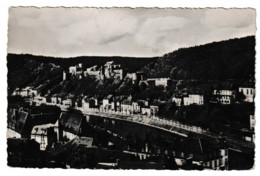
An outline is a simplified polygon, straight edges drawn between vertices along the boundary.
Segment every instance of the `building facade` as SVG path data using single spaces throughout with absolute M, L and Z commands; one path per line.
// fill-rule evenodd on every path
M 243 93 L 244 97 L 245 95 L 245 100 L 243 101 L 247 102 L 251 102 L 250 103 L 254 102 L 255 93 L 255 89 L 254 88 L 244 87 L 239 87 L 239 92 Z
M 36 142 L 40 144 L 40 150 L 44 151 L 45 149 L 46 151 L 47 147 L 51 147 L 58 139 L 58 120 L 57 123 L 53 124 L 46 124 L 42 125 L 34 126 L 31 133 L 31 139 L 35 140 Z
M 204 103 L 203 95 L 190 94 L 188 97 L 185 97 L 183 98 L 184 106 L 188 106 L 192 104 L 201 105 L 205 104 Z

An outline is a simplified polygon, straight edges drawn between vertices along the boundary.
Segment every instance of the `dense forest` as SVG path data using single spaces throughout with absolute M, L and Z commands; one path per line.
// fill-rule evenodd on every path
M 158 61 L 149 64 L 142 69 L 148 77 L 169 77 L 173 79 L 182 80 L 189 80 L 193 79 L 202 80 L 214 80 L 237 79 L 250 79 L 254 77 L 255 63 L 255 37 L 253 36 L 237 39 L 232 39 L 225 41 L 218 42 L 214 42 L 209 44 L 187 48 L 183 48 L 178 50 L 171 53 L 166 54 L 158 59 Z

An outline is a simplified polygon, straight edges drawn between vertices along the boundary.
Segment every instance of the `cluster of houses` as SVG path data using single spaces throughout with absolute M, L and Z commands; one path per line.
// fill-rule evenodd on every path
M 251 87 L 239 87 L 238 90 L 218 89 L 213 90 L 212 93 L 209 103 L 225 105 L 227 105 L 231 104 L 235 102 L 236 95 L 239 93 L 243 95 L 244 97 L 242 101 L 252 103 L 254 102 L 255 93 L 255 89 Z M 188 106 L 192 104 L 201 105 L 205 104 L 204 103 L 204 96 L 201 94 L 188 94 L 190 95 L 182 96 L 174 96 L 172 99 L 172 103 L 173 101 L 176 105 L 177 106 Z
M 116 113 L 124 115 L 138 114 L 150 116 L 158 116 L 158 114 L 162 105 L 165 104 L 165 101 L 145 99 L 143 100 L 134 100 L 131 95 L 127 97 L 125 96 L 117 96 L 109 95 L 102 99 L 98 98 L 97 96 L 91 97 L 85 96 L 83 95 L 76 98 L 72 95 L 68 95 L 65 97 L 59 95 L 45 96 L 41 96 L 33 87 L 27 87 L 23 89 L 16 89 L 12 95 L 19 95 L 23 97 L 30 97 L 31 102 L 38 106 L 42 104 L 56 105 L 64 109 L 71 107 L 74 107 L 80 110 L 85 111 L 97 111 L 107 113 Z M 213 90 L 209 103 L 213 103 L 217 104 L 228 105 L 234 103 L 237 93 L 243 95 L 243 101 L 246 102 L 253 103 L 255 95 L 255 89 L 250 87 L 239 87 L 238 90 L 218 89 Z M 205 105 L 204 95 L 200 94 L 188 94 L 184 96 L 173 96 L 171 100 L 177 106 L 188 106 L 193 104 L 198 105 Z M 165 79 L 160 79 L 160 83 L 156 83 L 156 79 L 154 78 L 156 85 L 166 85 L 168 81 Z
M 131 95 L 127 97 L 125 96 L 114 96 L 111 94 L 101 99 L 97 96 L 91 97 L 81 95 L 75 99 L 73 95 L 69 95 L 65 98 L 58 95 L 54 95 L 48 98 L 37 95 L 30 99 L 31 103 L 37 106 L 44 104 L 57 106 L 64 110 L 72 107 L 84 113 L 102 113 L 114 115 L 118 115 L 136 117 L 149 117 L 159 118 L 160 113 L 165 105 L 166 105 L 166 101 L 161 101 L 157 99 L 153 100 L 149 99 L 134 99 Z M 214 99 L 210 99 L 210 103 L 218 103 L 224 105 L 230 104 L 234 102 L 234 98 L 236 91 L 224 90 L 215 90 L 211 93 Z M 172 102 L 175 102 L 176 106 L 188 106 L 193 104 L 197 105 L 201 105 L 205 104 L 203 95 L 197 94 L 191 94 L 184 97 L 172 97 Z M 245 88 L 239 87 L 240 93 L 244 95 L 244 101 L 249 102 L 253 101 L 254 95 L 254 88 Z M 246 134 L 243 138 L 248 141 L 254 141 L 254 135 L 252 136 L 254 128 L 255 119 L 253 115 L 249 115 L 248 118 L 250 122 L 250 126 L 248 128 L 249 131 L 247 137 Z M 26 89 L 29 96 L 30 92 L 30 89 Z M 226 98 L 229 97 L 230 99 Z
M 8 138 L 23 138 L 35 140 L 40 146 L 40 150 L 46 150 L 58 141 L 68 141 L 77 138 L 81 141 L 85 141 L 86 145 L 91 146 L 93 139 L 86 137 L 87 125 L 87 117 L 79 113 L 74 113 L 60 112 L 62 113 L 38 112 L 35 113 L 24 109 L 11 109 L 8 110 Z M 131 96 L 119 96 L 109 95 L 102 99 L 96 96 L 90 97 L 82 95 L 76 98 L 72 95 L 66 95 L 66 97 L 58 95 L 46 96 L 41 96 L 35 87 L 27 86 L 29 87 L 15 89 L 12 95 L 18 95 L 27 98 L 33 105 L 40 106 L 41 104 L 54 105 L 64 109 L 72 107 L 83 112 L 97 112 L 111 114 L 115 114 L 127 116 L 136 115 L 140 115 L 148 117 L 158 117 L 162 107 L 166 102 L 164 101 L 147 99 L 137 100 Z M 133 83 L 166 87 L 172 84 L 171 78 L 154 78 L 144 79 L 143 72 L 125 73 L 120 64 L 115 64 L 112 60 L 101 66 L 93 66 L 84 70 L 81 63 L 74 66 L 69 67 L 68 72 L 63 71 L 63 79 L 64 81 L 71 77 L 76 77 L 80 79 L 84 77 L 93 77 L 96 79 L 101 80 L 113 78 L 122 79 L 127 78 L 131 79 Z M 205 152 L 203 148 L 202 141 L 198 140 L 199 147 L 198 158 L 195 152 L 191 153 L 180 152 L 179 154 L 173 150 L 172 153 L 175 158 L 180 158 L 179 162 L 186 162 L 191 157 L 193 164 L 201 165 L 205 168 L 218 169 L 227 167 L 227 151 L 225 147 L 221 148 L 213 147 L 209 150 L 209 144 L 204 144 L 209 151 Z M 237 90 L 229 88 L 224 88 L 213 89 L 209 103 L 225 105 L 231 104 L 237 101 L 236 97 L 242 94 L 242 101 L 252 103 L 254 102 L 255 90 L 253 87 L 247 86 L 245 87 L 239 87 Z M 205 105 L 205 99 L 203 94 L 186 94 L 179 96 L 174 96 L 170 99 L 176 106 Z M 250 126 L 250 130 L 254 130 L 255 122 L 255 117 L 250 115 L 249 120 Z M 253 139 L 247 136 L 246 141 L 253 141 Z M 205 153 L 210 154 L 210 156 L 205 155 Z
M 88 117 L 76 111 L 72 113 L 65 112 L 57 113 L 50 113 L 46 112 L 36 113 L 28 110 L 22 109 L 9 109 L 8 114 L 8 138 L 24 139 L 33 140 L 38 143 L 41 151 L 44 151 L 54 147 L 57 142 L 68 142 L 77 140 L 77 142 L 86 146 L 91 147 L 93 143 L 93 138 L 87 136 L 88 124 L 87 126 Z M 208 169 L 212 169 L 219 170 L 228 168 L 228 152 L 227 147 L 222 144 L 218 143 L 210 146 L 204 139 L 195 139 L 191 138 L 184 142 L 182 147 L 170 146 L 163 148 L 152 148 L 145 145 L 142 151 L 136 152 L 142 156 L 141 159 L 145 159 L 150 156 L 159 155 L 173 156 L 178 166 L 185 165 L 188 161 L 193 165 L 199 166 Z M 49 119 L 44 121 L 38 121 L 43 118 Z M 186 145 L 186 142 L 194 144 L 192 145 Z
M 12 138 L 34 140 L 39 144 L 40 150 L 44 151 L 52 147 L 56 143 L 60 141 L 65 142 L 63 141 L 68 141 L 72 140 L 76 137 L 80 137 L 80 141 L 88 141 L 85 145 L 91 146 L 93 139 L 86 136 L 87 127 L 86 122 L 86 117 L 81 114 L 76 112 L 69 114 L 65 112 L 61 112 L 51 113 L 46 110 L 46 112 L 40 111 L 42 112 L 32 112 L 31 110 L 27 110 L 22 108 L 18 109 L 12 108 L 8 112 L 8 128 L 7 137 Z
M 204 103 L 204 99 L 203 95 L 195 94 L 190 94 L 190 95 L 183 97 L 173 97 L 172 99 L 172 103 L 173 101 L 176 105 L 177 106 L 183 106 L 181 105 L 187 106 L 192 105 L 190 104 L 203 105 Z
M 25 138 L 34 140 L 39 144 L 40 150 L 44 151 L 51 147 L 60 141 L 70 141 L 76 138 L 88 146 L 92 146 L 93 138 L 86 137 L 87 125 L 88 118 L 82 114 L 62 112 L 58 114 L 46 112 L 39 112 L 35 113 L 21 109 L 9 109 L 8 114 L 8 138 Z M 67 98 L 63 98 L 58 95 L 55 95 L 49 98 L 40 96 L 36 90 L 31 87 L 27 87 L 23 89 L 18 89 L 14 91 L 13 95 L 19 95 L 25 97 L 31 97 L 32 102 L 36 105 L 47 104 L 66 108 L 73 107 L 84 112 L 91 111 L 129 116 L 133 114 L 140 114 L 150 117 L 157 116 L 160 110 L 160 106 L 166 102 L 160 101 L 152 101 L 148 99 L 144 100 L 135 100 L 130 96 L 126 97 L 109 95 L 102 99 L 95 97 L 91 97 L 83 96 L 75 100 L 72 95 L 67 96 Z M 219 147 L 219 145 L 208 145 L 206 141 L 198 139 L 199 145 L 197 145 L 198 150 L 190 149 L 180 151 L 176 150 L 170 152 L 179 166 L 191 161 L 192 165 L 196 165 L 204 168 L 213 169 L 228 169 L 228 150 L 224 147 Z M 213 90 L 212 95 L 211 103 L 231 104 L 235 98 L 236 92 L 243 94 L 245 102 L 253 102 L 255 91 L 253 88 L 240 87 L 238 91 L 232 90 Z M 173 97 L 171 102 L 175 102 L 177 106 L 188 106 L 192 104 L 201 105 L 205 104 L 203 95 L 197 94 L 191 94 L 184 97 Z M 250 114 L 250 130 L 254 130 L 255 121 L 255 117 Z M 161 148 L 160 151 L 155 152 L 159 154 L 168 155 L 170 151 L 166 149 L 163 152 Z M 146 156 L 150 156 L 149 150 L 144 151 L 142 155 Z M 245 140 L 249 141 L 253 141 L 252 137 L 245 137 Z M 42 119 L 46 119 L 43 123 Z
M 148 100 L 133 100 L 132 96 L 125 97 L 119 96 L 120 97 L 115 97 L 111 95 L 108 95 L 107 97 L 102 100 L 102 104 L 98 107 L 99 106 L 95 106 L 100 109 L 99 110 L 100 112 L 111 113 L 116 113 L 124 115 L 139 114 L 150 116 L 154 116 L 158 115 L 159 109 L 159 105 L 155 103 L 150 103 L 150 101 Z M 90 101 L 86 101 L 89 99 L 83 99 L 83 110 L 86 111 L 91 110 L 90 108 L 96 107 L 91 105 Z
M 139 114 L 149 116 L 149 117 L 154 116 L 158 116 L 160 106 L 166 102 L 155 100 L 151 101 L 150 99 L 142 100 L 134 100 L 131 95 L 127 97 L 121 96 L 117 96 L 109 95 L 102 99 L 95 96 L 94 97 L 82 96 L 75 99 L 69 96 L 67 98 L 63 98 L 57 95 L 55 95 L 49 98 L 44 97 L 37 95 L 32 99 L 32 103 L 33 103 L 37 106 L 43 104 L 59 106 L 61 109 L 65 109 L 73 107 L 84 112 L 92 111 L 106 113 L 114 113 L 124 115 Z

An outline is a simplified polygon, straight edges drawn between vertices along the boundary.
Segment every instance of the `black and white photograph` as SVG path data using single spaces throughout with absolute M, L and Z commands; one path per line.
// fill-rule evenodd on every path
M 8 72 L 7 77 L 7 122 L 6 130 L 7 142 L 7 166 L 13 168 L 47 168 L 107 170 L 197 170 L 201 171 L 212 170 L 253 170 L 255 166 L 255 107 L 256 17 L 256 10 L 252 8 L 152 8 L 137 7 L 135 8 L 56 7 L 11 6 L 8 11 L 8 38 L 6 59 Z

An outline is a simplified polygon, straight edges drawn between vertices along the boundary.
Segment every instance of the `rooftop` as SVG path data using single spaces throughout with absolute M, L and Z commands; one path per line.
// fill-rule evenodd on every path
M 57 123 L 53 124 L 51 123 L 47 123 L 49 124 L 38 125 L 33 127 L 31 134 L 42 134 L 41 130 L 39 129 L 45 129 L 53 127 L 59 127 L 57 125 L 59 124 Z
M 60 116 L 60 127 L 64 130 L 70 132 L 74 134 L 78 134 L 79 133 L 80 125 L 81 127 L 82 118 L 84 118 L 84 116 L 82 114 L 78 113 L 74 113 L 70 114 L 65 112 L 62 112 Z

